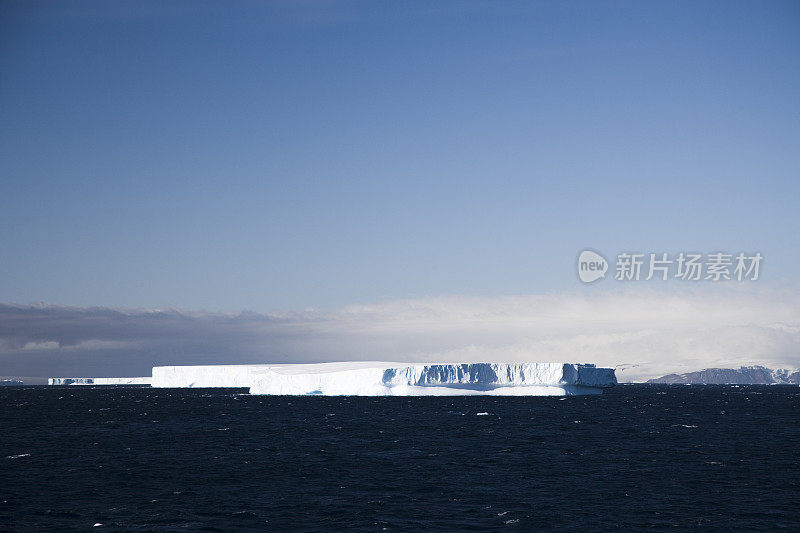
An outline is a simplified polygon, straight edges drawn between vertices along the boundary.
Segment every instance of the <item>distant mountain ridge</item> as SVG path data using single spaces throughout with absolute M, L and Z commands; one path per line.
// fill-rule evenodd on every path
M 761 366 L 743 366 L 738 369 L 720 368 L 710 368 L 699 371 L 681 374 L 669 374 L 661 377 L 648 380 L 647 383 L 684 384 L 800 384 L 800 370 L 778 369 L 774 370 Z

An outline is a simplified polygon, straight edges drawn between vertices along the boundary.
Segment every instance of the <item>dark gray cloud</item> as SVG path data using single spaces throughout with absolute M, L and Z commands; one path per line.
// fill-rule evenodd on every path
M 281 338 L 288 336 L 275 327 L 287 323 L 287 318 L 245 312 L 236 314 L 189 313 L 176 310 L 148 310 L 116 309 L 100 307 L 84 308 L 40 304 L 34 305 L 0 304 L 0 374 L 34 375 L 100 373 L 115 375 L 124 373 L 149 374 L 150 367 L 156 364 L 181 364 L 206 363 L 218 360 L 233 362 L 248 362 L 282 357 L 278 352 Z

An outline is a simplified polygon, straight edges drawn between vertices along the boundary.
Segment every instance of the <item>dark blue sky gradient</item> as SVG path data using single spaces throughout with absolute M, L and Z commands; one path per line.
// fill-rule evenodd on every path
M 443 294 L 496 295 L 599 289 L 579 287 L 572 266 L 577 252 L 588 246 L 612 255 L 618 252 L 759 251 L 765 256 L 763 283 L 796 282 L 800 255 L 800 4 L 793 2 L 481 2 L 447 3 L 365 2 L 8 2 L 0 4 L 0 301 L 123 306 L 175 306 L 216 310 L 334 307 L 353 302 Z

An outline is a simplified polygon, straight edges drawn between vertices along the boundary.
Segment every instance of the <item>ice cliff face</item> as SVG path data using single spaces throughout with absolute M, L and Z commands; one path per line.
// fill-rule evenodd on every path
M 594 365 L 558 363 L 467 363 L 457 364 L 415 365 L 398 368 L 385 369 L 382 381 L 386 386 L 403 385 L 421 386 L 442 385 L 483 385 L 488 387 L 544 385 L 579 385 L 604 387 L 615 384 L 616 380 L 613 369 L 598 369 Z
M 463 395 L 480 394 L 503 395 L 554 395 L 599 393 L 603 387 L 613 386 L 617 382 L 613 369 L 597 368 L 593 365 L 583 365 L 559 363 L 467 363 L 395 366 L 378 366 L 370 368 L 344 369 L 338 368 L 328 372 L 310 372 L 304 373 L 286 372 L 281 369 L 267 369 L 254 375 L 255 380 L 250 389 L 251 394 L 302 395 L 306 394 L 379 396 L 384 395 Z

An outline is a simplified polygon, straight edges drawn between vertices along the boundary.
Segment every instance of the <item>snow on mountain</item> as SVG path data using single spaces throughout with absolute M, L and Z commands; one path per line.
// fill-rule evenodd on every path
M 716 368 L 710 368 L 699 371 L 681 374 L 671 374 L 648 380 L 647 383 L 688 384 L 800 384 L 800 370 L 778 369 L 774 370 L 758 365 L 743 367 L 738 369 Z

